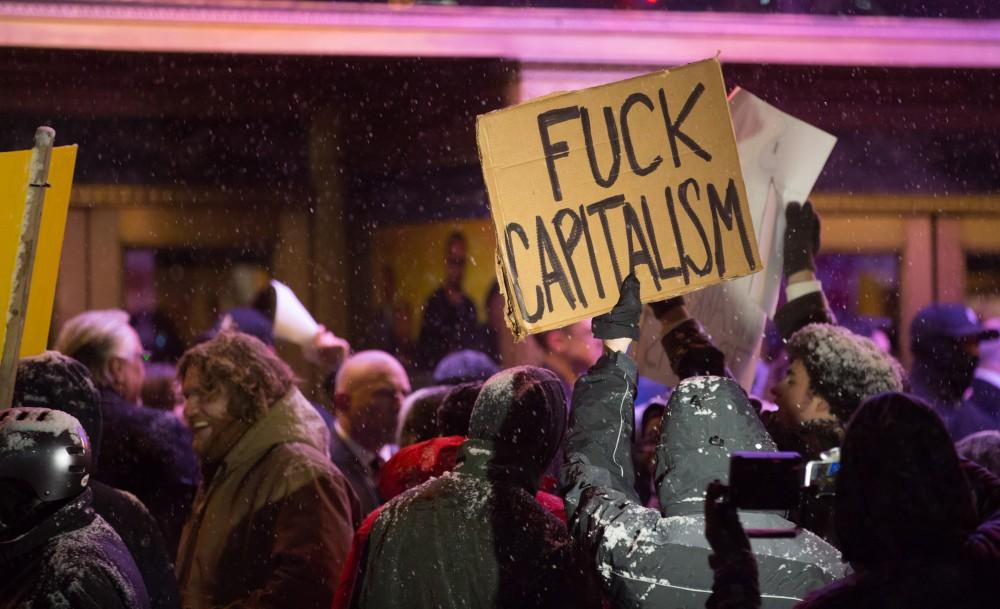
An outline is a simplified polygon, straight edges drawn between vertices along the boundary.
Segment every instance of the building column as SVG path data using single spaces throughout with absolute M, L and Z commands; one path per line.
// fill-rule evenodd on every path
M 87 267 L 90 285 L 87 304 L 87 309 L 100 309 L 121 308 L 123 304 L 122 279 L 123 274 L 122 247 L 119 231 L 119 214 L 116 208 L 105 209 L 95 208 L 87 211 Z
M 932 245 L 932 237 L 933 229 L 931 219 L 925 215 L 906 219 L 904 228 L 905 234 L 904 246 L 902 251 L 900 285 L 900 332 L 899 341 L 901 361 L 908 370 L 913 362 L 910 350 L 910 324 L 919 310 L 934 300 L 934 249 Z
M 936 217 L 935 222 L 936 233 L 935 246 L 937 281 L 936 300 L 940 302 L 952 302 L 963 303 L 966 299 L 966 266 L 965 253 L 962 242 L 962 229 L 961 220 L 956 217 Z
M 341 153 L 338 148 L 338 118 L 336 109 L 328 107 L 317 112 L 310 127 L 309 141 L 310 170 L 316 206 L 310 211 L 313 236 L 311 258 L 314 262 L 311 278 L 311 298 L 317 320 L 339 335 L 350 335 L 349 294 L 349 275 L 352 264 L 346 215 Z

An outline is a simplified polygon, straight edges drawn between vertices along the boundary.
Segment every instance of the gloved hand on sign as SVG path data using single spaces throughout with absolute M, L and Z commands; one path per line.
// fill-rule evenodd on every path
M 620 290 L 619 300 L 611 311 L 605 314 L 595 317 L 592 322 L 592 332 L 595 337 L 604 340 L 626 338 L 637 340 L 640 334 L 639 322 L 642 309 L 642 304 L 640 298 L 640 283 L 633 273 L 623 280 Z

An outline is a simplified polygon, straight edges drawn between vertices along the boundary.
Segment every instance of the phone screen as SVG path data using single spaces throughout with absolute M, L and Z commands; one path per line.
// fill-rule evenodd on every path
M 835 494 L 836 475 L 840 467 L 839 461 L 809 461 L 806 466 L 804 485 L 807 488 L 818 496 Z
M 729 497 L 737 508 L 755 510 L 788 510 L 798 505 L 800 497 L 800 485 L 802 478 L 802 456 L 794 452 L 734 452 L 730 457 Z

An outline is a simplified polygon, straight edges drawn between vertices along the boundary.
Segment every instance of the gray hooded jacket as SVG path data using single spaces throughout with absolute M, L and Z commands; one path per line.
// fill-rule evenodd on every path
M 399 495 L 382 507 L 359 554 L 361 567 L 352 592 L 351 607 L 363 609 L 571 609 L 595 609 L 601 606 L 597 581 L 562 524 L 533 499 L 538 483 L 562 440 L 565 427 L 565 399 L 560 381 L 552 372 L 525 365 L 500 372 L 487 381 L 475 403 L 469 427 L 469 437 L 460 449 L 457 469 Z
M 607 354 L 576 384 L 562 480 L 572 535 L 596 564 L 607 594 L 617 608 L 657 607 L 667 609 L 703 608 L 712 588 L 712 572 L 707 561 L 711 551 L 704 536 L 703 495 L 708 482 L 728 477 L 729 456 L 732 451 L 776 450 L 741 388 L 733 380 L 716 377 L 695 377 L 681 382 L 668 404 L 657 454 L 658 493 L 663 513 L 641 506 L 634 491 L 630 441 L 634 424 L 633 402 L 637 367 L 627 355 Z M 842 576 L 845 570 L 834 547 L 805 530 L 793 539 L 752 539 L 752 546 L 759 568 L 763 608 L 790 608 L 808 593 Z M 742 523 L 749 528 L 788 529 L 795 525 L 775 513 L 741 512 Z

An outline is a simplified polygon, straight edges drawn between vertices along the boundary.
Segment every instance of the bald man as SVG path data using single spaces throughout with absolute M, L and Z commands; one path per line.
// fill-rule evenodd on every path
M 409 379 L 404 367 L 392 356 L 382 351 L 361 351 L 348 359 L 340 369 L 335 380 L 333 399 L 336 421 L 331 439 L 330 453 L 332 461 L 345 475 L 360 500 L 363 515 L 367 515 L 382 503 L 377 491 L 378 473 L 384 461 L 380 451 L 395 438 L 397 418 L 403 398 L 411 391 Z

